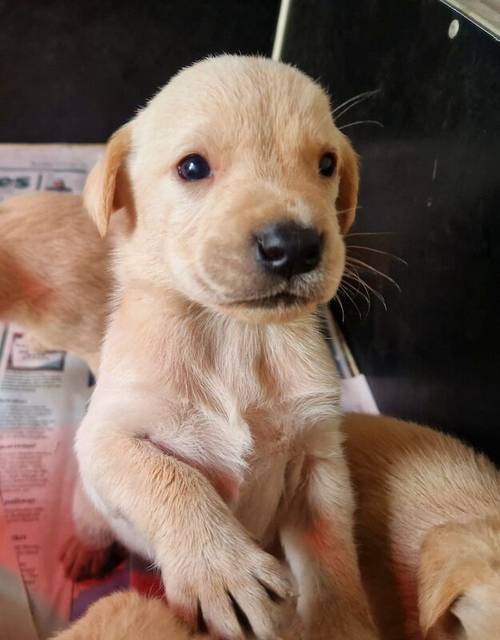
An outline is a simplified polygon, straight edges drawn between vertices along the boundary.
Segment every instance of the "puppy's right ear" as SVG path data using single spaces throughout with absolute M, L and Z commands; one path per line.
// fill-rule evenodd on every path
M 94 221 L 102 238 L 106 233 L 111 215 L 115 211 L 126 206 L 127 200 L 130 195 L 130 187 L 127 174 L 126 162 L 130 147 L 130 132 L 129 125 L 125 125 L 115 132 L 108 142 L 103 156 L 93 168 L 88 176 L 83 193 L 84 202 L 87 209 Z
M 477 629 L 484 627 L 496 616 L 498 626 L 500 607 L 496 610 L 473 596 L 477 588 L 488 584 L 495 572 L 490 561 L 498 555 L 498 535 L 491 535 L 491 528 L 486 521 L 472 521 L 465 524 L 454 523 L 438 526 L 431 530 L 424 540 L 420 558 L 418 591 L 420 623 L 422 633 L 425 640 L 432 640 L 436 638 L 448 638 L 452 640 L 465 640 L 482 637 L 490 639 L 489 635 L 480 633 Z

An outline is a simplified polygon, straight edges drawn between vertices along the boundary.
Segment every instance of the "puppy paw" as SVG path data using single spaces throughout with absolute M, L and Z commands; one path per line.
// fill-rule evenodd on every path
M 216 544 L 209 544 L 193 553 L 193 549 L 184 559 L 179 557 L 162 565 L 162 576 L 168 602 L 175 613 L 192 627 L 202 631 L 208 630 L 211 636 L 232 640 L 240 640 L 245 637 L 254 637 L 260 640 L 277 640 L 280 636 L 277 630 L 282 625 L 283 603 L 294 597 L 290 580 L 283 566 L 272 556 L 266 553 L 239 531 L 238 535 L 222 535 Z
M 98 549 L 92 548 L 86 545 L 75 536 L 71 536 L 66 542 L 61 551 L 59 558 L 63 566 L 66 577 L 76 582 L 92 579 L 100 578 L 109 573 L 126 557 L 126 551 L 118 544 L 114 543 L 104 548 Z

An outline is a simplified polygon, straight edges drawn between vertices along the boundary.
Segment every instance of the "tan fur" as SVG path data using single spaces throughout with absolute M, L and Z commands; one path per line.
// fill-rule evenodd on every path
M 189 628 L 176 619 L 164 601 L 144 597 L 133 591 L 127 591 L 114 594 L 101 599 L 92 605 L 83 618 L 74 623 L 71 627 L 55 636 L 53 640 L 202 640 L 206 635 L 190 633 Z M 286 622 L 279 631 L 280 640 L 299 640 L 303 635 L 298 621 L 294 612 L 290 609 Z
M 141 112 L 112 138 L 102 160 L 88 178 L 84 202 L 102 234 L 114 219 L 127 219 L 127 232 L 114 243 L 115 307 L 104 342 L 97 386 L 75 445 L 85 490 L 121 541 L 154 561 L 161 569 L 168 599 L 176 612 L 193 624 L 199 606 L 213 634 L 236 639 L 242 635 L 228 592 L 245 611 L 257 638 L 274 638 L 281 612 L 263 586 L 286 598 L 291 593 L 290 582 L 278 560 L 262 550 L 280 536 L 299 592 L 298 607 L 308 629 L 307 638 L 369 640 L 376 636 L 361 585 L 352 531 L 354 504 L 338 426 L 338 387 L 334 367 L 316 324 L 314 309 L 335 295 L 344 267 L 345 249 L 342 236 L 354 218 L 357 194 L 357 159 L 349 143 L 332 122 L 328 98 L 318 85 L 292 67 L 257 58 L 225 56 L 204 61 L 178 74 Z M 323 237 L 323 257 L 318 269 L 287 282 L 266 274 L 256 263 L 252 237 L 264 225 L 287 221 L 313 226 Z M 209 159 L 214 176 L 196 184 L 180 181 L 176 166 L 188 153 L 201 153 Z M 78 507 L 80 531 L 92 548 L 110 537 L 89 509 Z M 318 175 L 319 158 L 327 151 L 337 156 L 337 172 L 330 179 Z M 297 296 L 297 304 L 266 306 L 259 300 L 285 292 Z
M 128 127 L 124 126 L 113 135 L 108 143 L 105 154 L 92 170 L 87 180 L 84 193 L 87 208 L 93 217 L 94 221 L 101 236 L 105 235 L 108 229 L 111 214 L 127 206 L 131 215 L 133 213 L 131 206 L 132 200 L 129 183 L 123 162 L 128 153 L 130 145 L 130 133 Z
M 102 599 L 92 605 L 84 617 L 75 623 L 68 629 L 57 635 L 54 640 L 186 640 L 193 637 L 182 623 L 176 620 L 164 602 L 156 599 L 148 599 L 132 591 L 117 593 Z
M 342 178 L 340 182 L 338 196 L 336 206 L 339 213 L 339 220 L 342 231 L 345 235 L 354 222 L 356 211 L 357 196 L 359 185 L 359 180 L 358 159 L 351 146 L 347 138 L 343 138 L 341 144 L 342 150 L 341 157 L 342 161 L 341 172 Z
M 21 323 L 46 348 L 72 351 L 89 361 L 94 370 L 97 366 L 107 311 L 107 300 L 111 282 L 109 263 L 110 241 L 102 242 L 83 208 L 81 196 L 62 194 L 41 193 L 15 197 L 0 204 L 0 319 Z
M 361 570 L 375 616 L 385 640 L 496 640 L 500 635 L 500 474 L 485 457 L 474 452 L 456 439 L 425 427 L 388 418 L 353 415 L 346 418 L 347 452 L 358 501 L 357 519 Z
M 419 569 L 419 587 L 420 621 L 424 636 L 430 640 L 439 640 L 443 638 L 480 638 L 486 640 L 495 640 L 500 635 L 500 510 L 497 506 L 490 515 L 450 523 L 432 529 L 424 540 Z M 500 494 L 497 489 L 497 504 Z

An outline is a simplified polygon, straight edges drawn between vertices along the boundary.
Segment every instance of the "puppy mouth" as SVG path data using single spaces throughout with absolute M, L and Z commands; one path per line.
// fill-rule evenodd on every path
M 308 298 L 285 291 L 270 295 L 248 299 L 238 300 L 231 303 L 231 306 L 242 306 L 248 308 L 265 308 L 263 309 L 282 308 L 296 306 L 303 306 L 309 302 Z

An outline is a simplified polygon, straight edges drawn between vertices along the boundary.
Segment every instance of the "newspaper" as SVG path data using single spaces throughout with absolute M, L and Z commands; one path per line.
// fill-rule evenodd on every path
M 76 472 L 72 445 L 76 429 L 83 416 L 94 381 L 87 366 L 73 355 L 62 352 L 37 352 L 21 327 L 0 325 L 0 640 L 36 640 L 48 637 L 86 609 L 89 604 L 103 594 L 130 584 L 127 568 L 120 567 L 107 580 L 77 584 L 65 578 L 59 559 L 60 548 L 72 533 L 71 504 Z M 54 145 L 32 146 L 2 145 L 0 149 L 0 200 L 29 191 L 50 190 L 65 192 L 81 192 L 88 172 L 95 163 L 101 150 L 100 146 L 70 146 Z
M 72 354 L 52 351 L 41 353 L 34 348 L 21 326 L 0 324 L 0 640 L 43 640 L 82 614 L 94 600 L 114 590 L 131 586 L 152 594 L 158 587 L 159 578 L 147 572 L 138 559 L 126 560 L 106 578 L 77 584 L 65 578 L 59 559 L 60 550 L 73 531 L 71 503 L 76 474 L 76 465 L 72 445 L 75 431 L 84 414 L 94 381 L 88 367 Z M 102 147 L 90 145 L 0 145 L 0 200 L 28 191 L 51 190 L 66 192 L 81 192 L 88 172 L 99 156 Z M 332 318 L 327 314 L 326 329 L 344 385 L 344 405 L 346 409 L 378 412 L 365 379 L 352 366 L 352 357 L 338 338 L 332 335 Z

